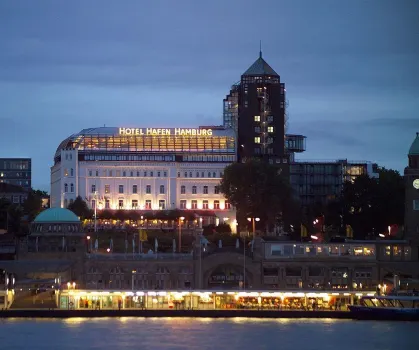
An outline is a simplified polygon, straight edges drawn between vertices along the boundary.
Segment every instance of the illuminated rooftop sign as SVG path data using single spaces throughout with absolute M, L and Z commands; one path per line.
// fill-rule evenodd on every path
M 156 128 L 145 128 L 147 129 L 139 128 L 119 128 L 119 135 L 133 136 L 142 135 L 151 135 L 182 136 L 212 136 L 213 132 L 212 129 L 192 129 L 176 128 L 172 129 Z

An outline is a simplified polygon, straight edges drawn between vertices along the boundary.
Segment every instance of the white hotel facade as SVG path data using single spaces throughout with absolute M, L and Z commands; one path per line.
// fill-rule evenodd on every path
M 197 216 L 206 212 L 214 217 L 216 222 L 228 222 L 235 231 L 235 211 L 218 189 L 224 167 L 236 161 L 236 140 L 233 130 L 215 127 L 194 129 L 141 129 L 101 127 L 84 130 L 67 138 L 58 146 L 54 158 L 54 164 L 51 168 L 51 207 L 66 207 L 79 196 L 86 200 L 90 208 L 114 210 L 126 210 L 151 211 L 179 209 L 194 212 Z

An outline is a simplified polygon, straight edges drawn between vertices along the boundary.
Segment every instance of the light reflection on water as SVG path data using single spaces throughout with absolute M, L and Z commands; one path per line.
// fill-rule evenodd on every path
M 222 319 L 200 318 L 122 318 L 97 318 L 41 319 L 16 319 L 0 320 L 0 348 L 9 350 L 30 349 L 38 350 L 58 349 L 62 350 L 71 349 L 122 349 L 191 350 L 223 349 L 258 350 L 268 349 L 295 350 L 324 350 L 335 349 L 345 350 L 350 349 L 365 350 L 378 349 L 383 350 L 390 349 L 417 350 L 419 341 L 418 323 L 396 322 L 374 322 L 326 319 L 316 320 L 278 319 L 252 319 L 244 318 Z

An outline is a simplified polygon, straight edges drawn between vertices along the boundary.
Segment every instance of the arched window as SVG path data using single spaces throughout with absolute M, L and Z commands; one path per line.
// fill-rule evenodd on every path
M 70 170 L 70 176 L 74 176 L 74 172 L 72 167 Z
M 199 172 L 196 172 L 196 177 L 199 177 Z
M 216 172 L 213 172 L 213 178 L 217 177 L 216 176 Z
M 165 193 L 165 189 L 164 185 L 160 185 L 160 194 L 164 194 Z
M 186 188 L 183 184 L 181 187 L 181 194 L 185 194 L 186 192 Z
M 65 183 L 64 186 L 64 192 L 67 193 L 68 191 L 68 184 Z
M 208 178 L 212 177 L 211 176 L 211 173 L 209 171 L 208 173 Z
M 70 192 L 73 193 L 74 191 L 74 185 L 75 184 L 71 183 L 70 188 Z

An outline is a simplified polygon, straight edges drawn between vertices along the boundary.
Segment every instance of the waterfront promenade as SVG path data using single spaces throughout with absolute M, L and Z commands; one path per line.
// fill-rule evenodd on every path
M 120 317 L 134 317 L 157 318 L 173 317 L 176 318 L 188 317 L 203 318 L 248 318 L 273 319 L 355 319 L 354 315 L 350 312 L 346 311 L 328 311 L 318 310 L 314 311 L 294 310 L 169 310 L 165 309 L 161 310 L 143 310 L 133 309 L 117 310 L 113 309 L 97 310 L 82 309 L 78 310 L 42 309 L 14 309 L 0 311 L 0 318 L 59 318 L 63 319 L 68 318 L 97 318 Z M 371 317 L 370 320 L 413 321 L 419 321 L 418 317 L 414 317 L 407 315 L 401 315 L 396 318 L 393 316 L 389 319 Z

